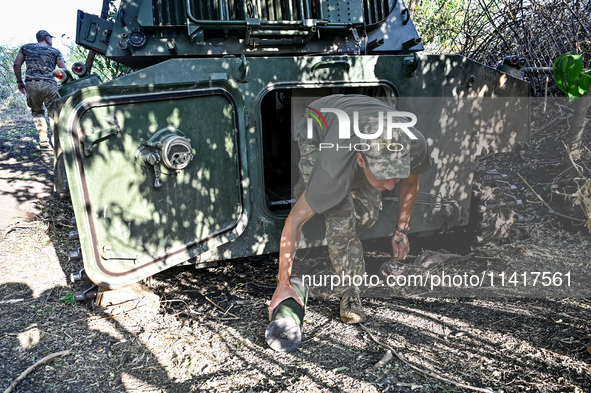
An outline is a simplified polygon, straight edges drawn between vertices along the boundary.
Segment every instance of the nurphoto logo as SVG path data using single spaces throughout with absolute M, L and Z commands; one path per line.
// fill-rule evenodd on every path
M 303 108 L 305 108 L 313 112 L 314 113 L 308 112 L 305 113 L 311 116 L 316 120 L 319 125 L 320 129 L 324 129 L 324 125 L 326 128 L 328 132 L 328 126 L 326 121 L 324 117 L 320 112 L 313 108 L 307 106 Z M 311 120 L 313 119 L 308 119 L 308 138 L 311 138 Z M 322 122 L 319 120 L 322 119 Z
M 414 126 L 417 122 L 417 116 L 411 112 L 395 111 L 390 111 L 386 112 L 386 127 L 384 131 L 384 111 L 378 111 L 378 128 L 374 133 L 366 134 L 360 131 L 358 111 L 353 111 L 353 129 L 356 135 L 362 139 L 376 139 L 386 132 L 382 137 L 391 141 L 394 129 L 400 129 L 411 139 L 418 139 L 409 128 Z M 333 108 L 322 108 L 318 111 L 309 107 L 305 107 L 313 112 L 305 112 L 313 118 L 307 118 L 307 138 L 311 139 L 313 134 L 313 119 L 317 121 L 321 129 L 328 129 L 328 125 L 324 117 L 321 112 L 326 112 L 333 113 L 337 116 L 339 124 L 339 139 L 351 139 L 351 122 L 347 113 L 341 109 Z M 405 119 L 410 117 L 410 120 Z
M 417 123 L 417 119 L 416 115 L 410 112 L 398 111 L 387 111 L 384 116 L 384 111 L 379 111 L 377 116 L 378 122 L 377 131 L 367 134 L 361 131 L 359 125 L 359 115 L 357 111 L 353 111 L 353 123 L 345 111 L 335 108 L 321 108 L 320 111 L 310 107 L 303 107 L 309 110 L 305 113 L 311 117 L 307 117 L 307 139 L 313 139 L 313 121 L 316 121 L 321 130 L 329 129 L 327 121 L 321 112 L 326 113 L 332 113 L 337 116 L 338 122 L 339 139 L 347 140 L 351 138 L 351 122 L 353 125 L 353 130 L 356 136 L 363 140 L 375 140 L 380 137 L 383 140 L 392 140 L 394 128 L 400 130 L 413 140 L 417 139 L 410 129 Z M 383 146 L 393 152 L 404 150 L 404 145 L 399 143 L 393 143 L 375 142 L 373 143 L 361 143 L 355 144 L 352 148 L 357 151 L 366 151 L 370 149 L 372 145 L 376 145 L 379 151 Z M 335 148 L 333 143 L 319 143 L 319 150 Z M 346 149 L 351 150 L 351 145 L 342 146 L 336 145 L 337 150 L 342 149 Z M 387 119 L 384 123 L 384 117 Z

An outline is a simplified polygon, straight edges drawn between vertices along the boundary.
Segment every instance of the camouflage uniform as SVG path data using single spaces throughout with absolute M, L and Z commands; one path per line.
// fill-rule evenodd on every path
M 326 127 L 313 125 L 313 132 L 310 138 L 305 127 L 306 115 L 302 118 L 297 136 L 300 155 L 298 166 L 301 175 L 293 194 L 297 199 L 305 192 L 308 203 L 315 212 L 324 212 L 326 228 L 325 236 L 331 261 L 337 275 L 362 276 L 365 272 L 362 244 L 356 232 L 356 227 L 369 228 L 377 222 L 381 205 L 381 192 L 372 187 L 363 174 L 363 182 L 356 181 L 360 169 L 356 161 L 357 152 L 342 155 L 327 153 L 319 148 L 325 142 L 335 142 L 337 127 L 336 116 L 326 115 Z M 404 148 L 400 150 L 375 149 L 363 150 L 364 157 L 376 179 L 406 178 L 411 174 L 420 174 L 429 169 L 431 165 L 426 142 L 422 134 L 412 127 L 416 140 L 411 140 L 401 132 L 395 132 L 391 140 L 385 140 L 382 136 L 366 141 L 357 140 L 353 137 L 348 140 L 339 139 L 345 145 L 360 142 L 370 143 L 374 146 L 384 146 L 394 142 Z M 348 114 L 350 119 L 353 112 L 357 112 L 359 119 L 364 119 L 363 130 L 364 135 L 374 135 L 377 120 L 374 114 L 379 110 L 388 111 L 392 108 L 371 97 L 356 95 L 335 95 L 322 98 L 310 104 L 308 109 L 337 108 Z M 342 294 L 350 289 L 349 284 L 339 286 L 336 290 L 336 294 Z M 317 189 L 340 189 L 333 193 L 317 192 Z M 337 176 L 341 180 L 335 182 L 333 176 Z
M 47 124 L 45 118 L 44 104 L 48 111 L 51 127 L 53 130 L 53 111 L 54 103 L 59 97 L 58 88 L 53 76 L 53 71 L 59 61 L 64 61 L 63 57 L 60 51 L 48 45 L 41 43 L 31 43 L 22 46 L 19 53 L 23 55 L 26 63 L 26 75 L 25 80 L 27 99 L 27 103 L 32 112 L 36 129 L 39 134 L 40 140 L 47 139 Z
M 330 258 L 337 275 L 363 275 L 365 271 L 365 265 L 362 244 L 356 232 L 356 226 L 363 228 L 368 228 L 375 224 L 379 216 L 381 200 L 381 192 L 374 189 L 357 188 L 352 190 L 340 203 L 324 212 L 326 225 L 326 239 Z M 318 154 L 318 145 L 298 134 L 298 144 L 301 156 L 298 165 L 301 176 L 295 190 L 295 197 L 299 198 L 304 191 Z M 336 289 L 336 293 L 343 293 L 349 288 L 342 286 Z

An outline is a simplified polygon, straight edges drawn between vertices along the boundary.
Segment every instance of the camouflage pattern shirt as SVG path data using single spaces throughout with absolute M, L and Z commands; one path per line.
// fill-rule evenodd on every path
M 22 46 L 19 52 L 24 55 L 26 66 L 26 79 L 41 79 L 53 81 L 53 73 L 59 60 L 64 61 L 64 58 L 59 50 L 43 43 L 30 43 Z

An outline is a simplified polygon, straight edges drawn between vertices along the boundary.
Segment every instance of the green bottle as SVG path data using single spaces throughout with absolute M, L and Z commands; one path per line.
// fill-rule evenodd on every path
M 292 277 L 290 280 L 292 287 L 303 302 L 303 307 L 293 298 L 286 299 L 277 306 L 273 312 L 272 319 L 266 330 L 265 337 L 268 344 L 271 348 L 277 351 L 290 352 L 296 349 L 301 342 L 302 338 L 303 324 L 308 294 L 308 289 L 300 277 Z

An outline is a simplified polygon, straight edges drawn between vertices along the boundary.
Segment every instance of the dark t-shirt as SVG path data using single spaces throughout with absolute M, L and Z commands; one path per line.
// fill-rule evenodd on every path
M 329 112 L 321 112 L 327 124 L 320 120 L 320 126 L 314 119 L 312 130 L 312 141 L 319 146 L 318 156 L 309 178 L 305 193 L 306 200 L 312 209 L 317 213 L 321 213 L 335 206 L 340 202 L 355 188 L 373 188 L 365 176 L 362 168 L 357 164 L 357 152 L 353 147 L 360 143 L 371 143 L 371 140 L 362 140 L 355 133 L 351 125 L 349 140 L 339 139 L 339 124 L 337 115 Z M 371 134 L 370 130 L 366 127 L 371 117 L 376 116 L 379 111 L 387 112 L 395 109 L 371 97 L 362 95 L 332 95 L 317 100 L 310 104 L 310 108 L 320 111 L 321 108 L 337 108 L 347 113 L 353 123 L 353 112 L 357 111 L 359 115 L 359 129 L 366 134 Z M 430 168 L 430 160 L 425 138 L 413 126 L 409 129 L 419 138 L 411 142 L 411 174 L 421 174 Z M 309 116 L 304 115 L 298 126 L 298 133 L 306 139 L 308 131 L 307 126 Z M 406 143 L 406 149 L 411 139 L 404 136 L 397 136 Z
M 59 60 L 64 61 L 62 54 L 59 50 L 43 43 L 30 43 L 22 46 L 19 52 L 23 54 L 26 64 L 26 79 L 41 79 L 53 81 L 53 72 Z

